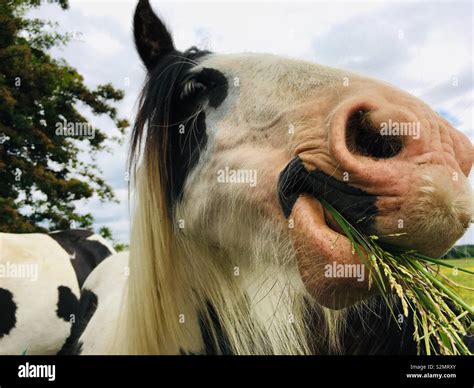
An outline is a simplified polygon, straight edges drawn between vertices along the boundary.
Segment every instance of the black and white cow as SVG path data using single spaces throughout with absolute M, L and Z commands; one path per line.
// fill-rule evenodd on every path
M 43 234 L 18 234 L 0 233 L 0 354 L 18 355 L 23 354 L 55 354 L 66 348 L 79 312 L 79 304 L 80 288 L 88 275 L 101 261 L 116 252 L 102 237 L 86 230 L 66 230 Z

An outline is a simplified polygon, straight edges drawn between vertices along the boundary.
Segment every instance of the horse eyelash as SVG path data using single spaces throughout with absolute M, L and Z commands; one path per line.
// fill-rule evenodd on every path
M 199 82 L 194 79 L 190 79 L 184 83 L 183 88 L 180 95 L 180 99 L 183 100 L 188 97 L 196 93 L 196 92 L 201 90 L 201 91 L 206 89 L 205 85 Z

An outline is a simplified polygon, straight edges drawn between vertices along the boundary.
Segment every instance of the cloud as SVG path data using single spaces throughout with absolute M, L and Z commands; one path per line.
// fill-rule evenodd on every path
M 94 224 L 94 228 L 97 232 L 103 226 L 109 227 L 112 231 L 114 238 L 122 242 L 128 242 L 129 238 L 129 220 L 128 197 L 128 192 L 126 188 L 115 188 L 116 198 L 120 201 L 118 204 L 114 203 L 103 203 L 95 196 L 91 199 L 78 201 L 76 207 L 80 213 L 92 213 L 95 219 Z

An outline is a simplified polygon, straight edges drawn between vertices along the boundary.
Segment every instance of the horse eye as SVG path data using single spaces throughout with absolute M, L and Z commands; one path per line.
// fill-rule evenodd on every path
M 206 86 L 202 83 L 194 79 L 190 79 L 184 83 L 180 96 L 180 100 L 185 100 L 191 98 L 193 98 L 202 94 L 202 92 L 206 90 Z

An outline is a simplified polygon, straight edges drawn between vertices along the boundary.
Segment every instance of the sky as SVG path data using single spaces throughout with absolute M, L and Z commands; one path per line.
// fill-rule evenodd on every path
M 362 2 L 358 1 L 280 2 L 171 2 L 152 1 L 152 6 L 171 30 L 177 49 L 186 49 L 191 46 L 223 53 L 264 52 L 308 60 L 361 73 L 393 84 L 422 99 L 474 141 L 473 108 L 473 6 L 471 2 L 438 1 L 410 2 Z M 83 75 L 86 84 L 91 87 L 109 82 L 126 92 L 124 100 L 117 104 L 118 116 L 133 122 L 138 97 L 145 75 L 145 71 L 134 48 L 132 29 L 132 18 L 136 1 L 93 0 L 70 0 L 70 8 L 64 11 L 56 4 L 45 4 L 30 13 L 33 16 L 55 21 L 59 24 L 58 31 L 74 33 L 76 37 L 64 48 L 51 50 L 54 56 L 63 58 Z M 96 158 L 106 180 L 114 189 L 119 203 L 102 203 L 96 198 L 78 203 L 79 212 L 91 212 L 95 218 L 94 229 L 106 226 L 110 228 L 118 241 L 128 242 L 129 222 L 127 184 L 125 179 L 127 148 L 126 141 L 123 145 L 111 145 L 111 153 L 103 152 Z M 93 124 L 112 135 L 117 134 L 111 120 L 84 112 Z M 474 243 L 474 226 L 458 243 Z M 474 172 L 469 179 L 474 186 Z M 85 151 L 83 158 L 89 157 Z

